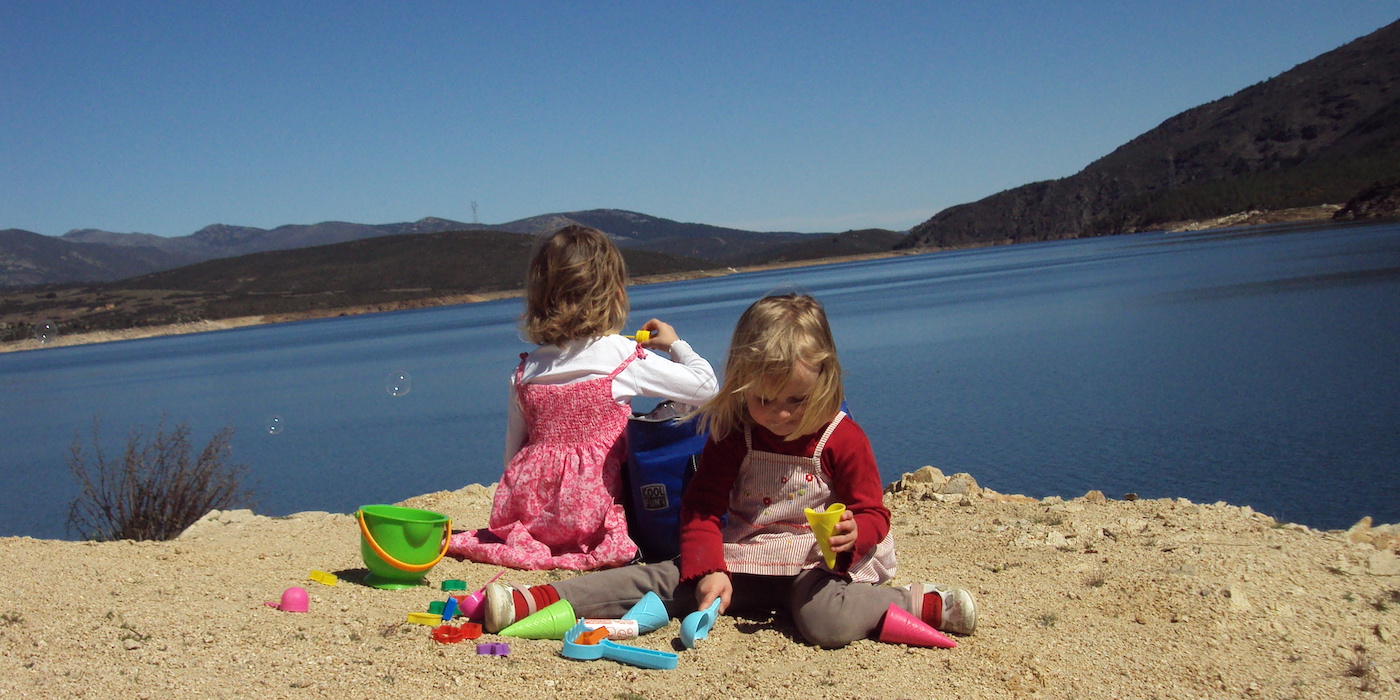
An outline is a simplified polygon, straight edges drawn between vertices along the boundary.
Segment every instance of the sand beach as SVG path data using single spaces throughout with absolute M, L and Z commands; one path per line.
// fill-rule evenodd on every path
M 560 642 L 496 637 L 450 644 L 435 642 L 428 627 L 406 622 L 407 615 L 447 596 L 438 588 L 443 579 L 462 579 L 474 588 L 498 572 L 495 567 L 446 559 L 429 572 L 423 587 L 396 592 L 365 586 L 357 522 L 351 514 L 312 512 L 270 518 L 247 511 L 212 512 L 171 542 L 73 542 L 14 537 L 0 539 L 0 698 L 386 698 L 390 697 L 535 698 L 1321 698 L 1400 697 L 1400 528 L 1363 521 L 1347 531 L 1324 532 L 1276 521 L 1247 507 L 1171 500 L 1129 500 L 1091 492 L 1079 498 L 1038 500 L 980 489 L 972 477 L 922 468 L 888 487 L 900 567 L 894 584 L 937 580 L 971 589 L 981 605 L 980 626 L 955 649 L 909 647 L 865 640 L 835 651 L 806 645 L 786 617 L 720 618 L 709 638 L 690 651 L 680 646 L 678 620 L 631 643 L 680 654 L 676 670 L 647 670 L 607 660 L 577 661 L 562 657 Z M 472 485 L 403 502 L 449 515 L 457 529 L 482 526 L 488 517 L 492 487 Z M 285 612 L 266 605 L 294 585 L 311 594 L 307 613 Z M 531 585 L 576 575 L 572 572 L 510 571 L 504 579 Z M 478 655 L 477 642 L 508 642 L 509 657 Z M 340 583 L 331 587 L 308 579 L 312 569 L 336 573 Z

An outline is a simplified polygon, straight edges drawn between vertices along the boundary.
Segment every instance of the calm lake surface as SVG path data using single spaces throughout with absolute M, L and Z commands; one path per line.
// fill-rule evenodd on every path
M 1384 523 L 1400 519 L 1400 224 L 1145 234 L 941 253 L 748 274 L 632 288 L 633 324 L 660 316 L 721 369 L 729 333 L 741 310 L 766 292 L 806 291 L 823 300 L 834 325 L 853 415 L 870 435 L 886 482 L 926 464 L 972 475 L 984 486 L 1006 493 L 1073 498 L 1095 488 L 1116 499 L 1125 493 L 1247 505 L 1279 518 L 1321 528 L 1345 528 L 1367 514 Z M 239 329 L 201 334 L 0 354 L 0 534 L 64 539 L 68 504 L 77 491 L 64 462 L 77 434 L 90 452 L 95 417 L 108 458 L 119 457 L 131 429 L 189 421 L 197 451 L 222 426 L 234 427 L 233 460 L 249 466 L 262 514 L 280 515 L 305 510 L 341 511 L 499 479 L 508 377 L 525 346 L 515 332 L 520 300 L 505 301 Z

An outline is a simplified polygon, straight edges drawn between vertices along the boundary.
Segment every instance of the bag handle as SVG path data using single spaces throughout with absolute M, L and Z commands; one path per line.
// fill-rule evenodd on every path
M 442 549 L 439 553 L 431 562 L 420 565 L 409 564 L 399 561 L 380 547 L 373 538 L 365 522 L 362 510 L 357 510 L 356 515 L 364 541 L 371 547 L 372 551 L 387 563 L 396 568 L 409 572 L 417 573 L 427 571 L 440 562 L 447 552 L 450 544 L 451 523 L 448 518 L 444 533 Z

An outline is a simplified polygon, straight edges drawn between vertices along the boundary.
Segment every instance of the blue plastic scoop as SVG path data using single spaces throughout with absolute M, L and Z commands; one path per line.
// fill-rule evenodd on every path
M 681 624 L 680 635 L 683 645 L 687 648 L 694 648 L 696 642 L 707 637 L 717 618 L 719 607 L 722 601 L 717 597 L 707 608 L 691 613 L 684 618 Z
M 563 639 L 562 656 L 577 660 L 593 660 L 604 658 L 644 668 L 666 670 L 678 668 L 678 656 L 673 653 L 617 644 L 605 639 L 593 644 L 584 644 L 578 643 L 579 636 L 589 631 L 589 627 L 580 618 L 576 625 L 566 632 Z

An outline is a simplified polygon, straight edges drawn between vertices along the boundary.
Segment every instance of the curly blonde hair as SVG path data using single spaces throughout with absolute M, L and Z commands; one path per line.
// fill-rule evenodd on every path
M 526 271 L 526 307 L 520 319 L 521 332 L 528 341 L 541 345 L 560 345 L 567 341 L 620 332 L 630 311 L 626 288 L 628 276 L 622 255 L 606 234 L 597 229 L 574 224 L 557 230 L 542 241 Z
M 793 440 L 816 431 L 835 417 L 844 400 L 842 377 L 834 340 L 822 304 L 805 293 L 766 296 L 752 304 L 739 319 L 733 334 L 726 363 L 724 381 L 717 394 L 699 410 L 700 419 L 714 441 L 722 440 L 733 430 L 750 421 L 746 406 L 746 396 L 753 391 L 766 398 L 775 395 L 789 380 L 800 363 L 818 372 L 817 382 L 807 400 L 807 406 L 802 423 L 784 439 Z

